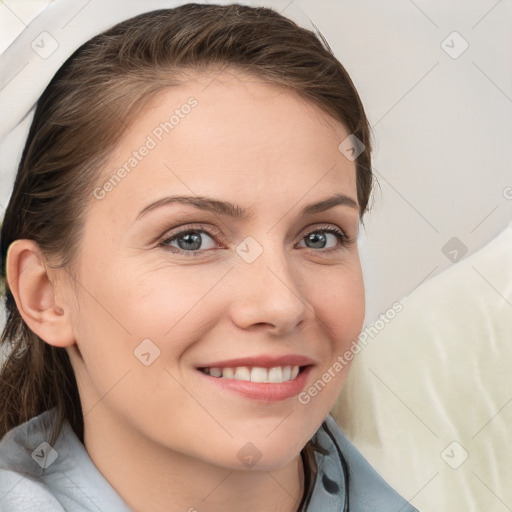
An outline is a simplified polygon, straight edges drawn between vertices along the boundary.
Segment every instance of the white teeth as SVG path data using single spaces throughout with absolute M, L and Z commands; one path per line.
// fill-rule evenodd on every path
M 269 382 L 270 382 L 276 383 L 283 382 L 283 372 L 281 367 L 274 367 L 269 370 L 268 377 Z
M 232 379 L 234 378 L 234 373 L 233 369 L 229 368 L 225 368 L 222 372 L 222 376 L 223 378 Z
M 216 367 L 206 368 L 202 371 L 211 377 L 231 379 L 243 381 L 251 381 L 257 383 L 280 383 L 289 381 L 295 379 L 299 373 L 299 366 L 288 366 L 284 367 L 274 367 L 269 369 L 261 367 L 252 367 L 220 368 Z
M 251 371 L 251 381 L 254 382 L 264 383 L 268 382 L 268 373 L 267 369 L 259 367 L 253 367 Z
M 223 373 L 221 369 L 219 368 L 210 368 L 209 371 L 210 375 L 214 377 L 221 377 Z
M 251 373 L 249 368 L 247 367 L 237 367 L 234 374 L 234 379 L 236 380 L 249 381 L 251 380 Z

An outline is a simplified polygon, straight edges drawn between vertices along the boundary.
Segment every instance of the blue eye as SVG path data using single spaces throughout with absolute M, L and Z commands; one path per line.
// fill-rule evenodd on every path
M 189 256 L 200 256 L 206 251 L 213 249 L 217 244 L 215 238 L 220 236 L 219 230 L 214 233 L 202 226 L 195 228 L 183 229 L 168 236 L 160 242 L 159 246 L 169 250 L 174 253 Z M 346 234 L 339 228 L 330 225 L 320 227 L 306 233 L 301 240 L 307 243 L 305 247 L 319 253 L 329 253 L 341 250 L 352 242 Z M 210 240 L 206 247 L 204 243 L 205 237 Z M 327 247 L 330 237 L 333 243 L 330 247 Z
M 200 255 L 202 251 L 209 249 L 214 248 L 216 244 L 213 239 L 214 235 L 202 229 L 186 229 L 178 232 L 162 241 L 161 245 L 175 253 L 186 254 L 189 256 L 195 256 Z M 203 242 L 203 238 L 205 235 L 214 243 L 209 247 L 205 248 Z M 172 244 L 177 243 L 177 247 Z
M 334 247 L 327 248 L 327 251 L 321 251 L 324 252 L 329 252 L 333 250 L 337 250 L 347 244 L 348 238 L 342 231 L 337 228 L 330 227 L 328 228 L 316 229 L 312 231 L 305 235 L 303 239 L 313 244 L 313 247 L 309 246 L 308 248 L 319 249 L 326 249 L 327 239 L 328 241 L 328 234 L 335 238 L 335 243 Z M 338 245 L 336 242 L 339 242 L 339 247 Z

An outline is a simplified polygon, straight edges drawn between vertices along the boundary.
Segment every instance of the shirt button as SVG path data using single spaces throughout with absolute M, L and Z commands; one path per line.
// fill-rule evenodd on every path
M 322 478 L 322 482 L 325 489 L 328 493 L 335 495 L 339 494 L 339 487 L 337 483 L 329 478 L 324 474 Z

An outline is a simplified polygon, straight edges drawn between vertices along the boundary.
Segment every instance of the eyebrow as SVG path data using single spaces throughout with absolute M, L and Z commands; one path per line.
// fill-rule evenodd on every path
M 254 211 L 232 203 L 202 196 L 169 196 L 158 200 L 144 207 L 137 215 L 136 221 L 151 211 L 164 206 L 175 203 L 193 206 L 199 209 L 221 215 L 241 219 L 250 219 L 254 218 Z M 322 212 L 339 205 L 347 206 L 354 209 L 359 210 L 359 204 L 352 198 L 343 194 L 336 194 L 330 197 L 308 205 L 301 210 L 300 215 L 310 215 Z

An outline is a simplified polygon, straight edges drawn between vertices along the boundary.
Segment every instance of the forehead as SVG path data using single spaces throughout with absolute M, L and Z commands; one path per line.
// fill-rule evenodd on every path
M 228 196 L 249 207 L 254 203 L 262 204 L 274 200 L 281 204 L 285 198 L 298 204 L 303 196 L 308 195 L 307 202 L 336 190 L 356 197 L 355 163 L 345 158 L 337 147 L 349 134 L 344 126 L 313 103 L 286 87 L 265 82 L 257 78 L 237 73 L 201 74 L 182 85 L 163 90 L 148 102 L 139 116 L 132 121 L 104 167 L 101 185 L 106 185 L 107 193 L 101 203 L 101 208 L 110 210 L 111 215 L 121 212 L 132 219 L 148 200 L 176 194 Z

